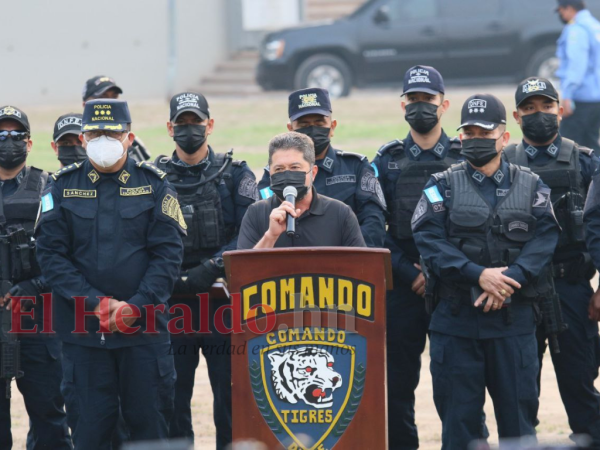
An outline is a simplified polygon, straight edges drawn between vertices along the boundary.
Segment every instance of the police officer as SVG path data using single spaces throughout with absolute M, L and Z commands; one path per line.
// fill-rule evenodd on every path
M 37 257 L 46 279 L 53 291 L 55 319 L 54 326 L 63 341 L 63 389 L 67 406 L 68 423 L 72 430 L 75 447 L 83 449 L 107 449 L 121 409 L 132 440 L 168 439 L 168 427 L 173 408 L 175 373 L 173 358 L 169 353 L 170 339 L 167 330 L 168 311 L 165 306 L 176 281 L 183 254 L 182 236 L 186 227 L 174 190 L 166 180 L 166 174 L 147 162 L 135 163 L 126 152 L 134 139 L 127 102 L 107 99 L 87 101 L 83 114 L 81 139 L 89 159 L 81 163 L 74 163 L 56 172 L 41 201 L 41 213 L 36 230 L 37 239 Z
M 88 100 L 105 98 L 112 99 L 118 99 L 123 92 L 121 88 L 117 86 L 115 80 L 109 77 L 102 75 L 89 78 L 84 85 L 82 96 L 83 100 L 83 106 Z M 151 159 L 151 154 L 142 141 L 137 135 L 128 151 L 132 159 L 137 162 L 146 161 Z
M 562 135 L 592 149 L 598 154 L 600 150 L 600 45 L 598 38 L 600 31 L 600 23 L 586 8 L 584 0 L 558 0 L 558 6 L 556 10 L 565 26 L 557 44 L 557 55 L 560 65 L 555 75 L 560 79 L 564 111 L 564 116 L 560 130 Z
M 407 71 L 404 78 L 403 101 L 401 105 L 411 129 L 405 140 L 394 140 L 381 147 L 373 163 L 384 192 L 389 214 L 385 246 L 392 252 L 392 263 L 394 279 L 394 289 L 387 294 L 387 343 L 389 443 L 391 449 L 418 448 L 419 444 L 414 408 L 415 402 L 415 391 L 419 382 L 422 354 L 425 348 L 429 319 L 422 296 L 424 292 L 424 278 L 419 265 L 419 253 L 414 242 L 410 222 L 425 185 L 432 174 L 444 171 L 460 159 L 460 141 L 456 138 L 448 138 L 439 120 L 449 107 L 449 101 L 444 99 L 445 89 L 442 76 L 434 67 L 416 66 Z
M 426 265 L 439 279 L 439 302 L 431 318 L 430 331 L 431 370 L 435 404 L 443 426 L 442 449 L 465 449 L 472 440 L 484 438 L 481 419 L 487 388 L 493 401 L 500 439 L 535 435 L 535 417 L 538 405 L 538 391 L 536 383 L 538 368 L 533 301 L 540 289 L 541 277 L 549 263 L 558 239 L 559 229 L 553 213 L 549 190 L 531 170 L 503 162 L 500 155 L 510 136 L 506 130 L 506 114 L 503 104 L 493 95 L 475 95 L 465 101 L 461 116 L 463 155 L 467 160 L 433 176 L 426 186 L 412 219 L 414 239 Z
M 28 296 L 36 297 L 33 319 L 24 318 L 21 322 L 22 330 L 31 330 L 37 325 L 37 333 L 20 334 L 21 348 L 21 364 L 24 376 L 17 380 L 17 386 L 23 395 L 31 426 L 29 448 L 35 449 L 46 448 L 68 449 L 72 448 L 68 431 L 63 398 L 60 392 L 60 383 L 62 378 L 61 357 L 61 345 L 56 336 L 39 334 L 43 325 L 42 293 L 48 292 L 39 267 L 35 260 L 33 235 L 41 194 L 47 183 L 48 173 L 31 166 L 26 166 L 26 159 L 33 145 L 30 135 L 30 126 L 26 113 L 13 106 L 0 107 L 0 234 L 9 236 L 9 245 L 13 248 L 25 244 L 26 251 L 12 252 L 11 280 L 6 280 L 14 285 L 7 296 L 0 299 L 1 314 L 11 314 L 6 308 L 32 309 L 31 300 L 22 299 L 20 304 L 9 297 Z M 6 399 L 3 390 L 0 396 L 0 448 L 9 450 L 12 446 L 10 406 L 10 399 Z
M 196 294 L 208 292 L 217 278 L 224 275 L 222 252 L 237 249 L 237 240 L 241 222 L 248 207 L 258 199 L 258 194 L 255 176 L 244 161 L 233 161 L 231 153 L 216 153 L 209 144 L 208 139 L 214 129 L 214 120 L 210 115 L 208 102 L 202 94 L 191 92 L 183 92 L 172 97 L 170 104 L 170 119 L 167 123 L 167 131 L 175 143 L 175 150 L 171 157 L 158 157 L 156 165 L 167 174 L 167 178 L 177 190 L 188 232 L 184 242 L 185 253 L 182 269 L 187 275 L 187 280 L 180 279 L 170 303 L 184 305 L 192 309 L 195 326 L 199 326 L 199 303 Z M 171 437 L 194 437 L 191 406 L 196 369 L 199 363 L 199 353 L 194 348 L 202 348 L 207 363 L 210 381 L 214 397 L 214 419 L 217 435 L 217 449 L 224 449 L 231 441 L 231 388 L 230 343 L 229 335 L 220 335 L 213 328 L 210 335 L 197 333 L 194 337 L 172 335 L 172 346 L 177 374 L 175 397 L 175 410 L 170 433 Z
M 82 119 L 82 114 L 74 113 L 68 113 L 59 117 L 55 123 L 51 145 L 60 163 L 61 168 L 67 166 L 76 162 L 80 163 L 87 159 L 87 154 L 79 139 L 79 134 L 81 133 Z
M 598 333 L 598 324 L 588 318 L 588 305 L 593 293 L 590 282 L 595 273 L 595 269 L 585 244 L 583 221 L 583 208 L 592 176 L 600 166 L 600 161 L 591 150 L 561 136 L 559 129 L 563 111 L 557 92 L 549 80 L 531 77 L 524 80 L 518 86 L 515 97 L 517 110 L 513 114 L 523 133 L 523 141 L 518 145 L 509 145 L 504 153 L 508 162 L 529 168 L 540 177 L 551 189 L 551 197 L 555 213 L 562 230 L 553 258 L 554 280 L 567 330 L 558 335 L 559 353 L 553 350 L 551 354 L 559 388 L 572 431 L 576 434 L 587 434 L 593 437 L 595 447 L 600 447 L 600 396 L 594 386 L 594 381 L 598 374 L 598 363 L 600 344 Z M 546 347 L 544 329 L 538 329 L 540 368 Z
M 289 117 L 288 130 L 308 135 L 314 142 L 318 172 L 314 180 L 314 186 L 319 194 L 327 196 L 343 202 L 350 206 L 358 218 L 364 239 L 368 247 L 383 247 L 385 238 L 385 200 L 378 180 L 366 157 L 362 155 L 334 149 L 331 143 L 338 122 L 332 118 L 332 109 L 328 91 L 320 88 L 309 88 L 296 91 L 289 95 L 288 109 Z M 264 199 L 274 195 L 269 187 L 270 183 L 269 165 L 264 168 L 263 178 L 259 183 L 260 195 Z

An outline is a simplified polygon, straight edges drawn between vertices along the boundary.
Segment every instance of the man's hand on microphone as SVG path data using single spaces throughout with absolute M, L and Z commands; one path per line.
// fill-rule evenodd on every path
M 284 201 L 280 206 L 272 211 L 269 218 L 269 228 L 261 240 L 254 248 L 273 248 L 280 235 L 286 231 L 286 219 L 288 214 L 295 218 L 300 217 L 301 209 L 295 209 L 290 202 Z

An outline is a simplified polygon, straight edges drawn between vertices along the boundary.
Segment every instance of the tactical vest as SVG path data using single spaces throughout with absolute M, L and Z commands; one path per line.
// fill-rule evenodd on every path
M 202 263 L 205 259 L 210 257 L 231 239 L 235 233 L 234 227 L 225 226 L 219 186 L 223 181 L 227 189 L 233 194 L 232 166 L 241 163 L 232 161 L 232 152 L 225 154 L 214 154 L 214 159 L 207 168 L 197 173 L 191 174 L 188 168 L 174 164 L 169 157 L 159 156 L 155 162 L 156 166 L 167 173 L 167 178 L 177 191 L 180 205 L 187 227 L 187 236 L 183 238 L 184 248 L 184 267 L 191 267 Z M 194 175 L 200 175 L 198 181 L 191 183 L 187 181 Z
M 452 196 L 447 221 L 448 240 L 465 254 L 474 263 L 488 268 L 509 266 L 516 260 L 525 244 L 534 237 L 537 219 L 532 215 L 532 207 L 539 177 L 528 169 L 509 164 L 510 176 L 512 184 L 506 196 L 499 199 L 496 207 L 492 208 L 476 186 L 472 178 L 467 171 L 467 166 L 465 162 L 453 166 L 444 172 L 445 179 L 452 190 Z M 526 297 L 534 295 L 525 289 L 520 293 Z
M 34 167 L 27 167 L 23 178 L 17 190 L 13 195 L 6 197 L 2 196 L 2 204 L 0 208 L 0 223 L 2 235 L 9 236 L 11 266 L 13 283 L 27 279 L 36 275 L 35 244 L 32 239 L 39 210 L 41 193 L 46 188 L 48 174 Z
M 580 151 L 592 153 L 592 150 L 578 147 L 572 140 L 563 138 L 557 158 L 552 158 L 546 165 L 534 167 L 535 172 L 551 190 L 551 197 L 555 214 L 558 222 L 562 229 L 557 247 L 557 252 L 576 249 L 585 250 L 585 245 L 583 221 L 583 209 L 587 195 L 587 190 L 582 177 L 579 156 Z M 522 142 L 518 145 L 511 145 L 505 148 L 504 153 L 507 161 L 524 167 L 529 167 L 529 161 Z
M 445 171 L 459 160 L 461 147 L 460 142 L 453 141 L 447 155 L 443 160 L 427 161 L 415 161 L 410 159 L 404 150 L 404 144 L 399 140 L 400 145 L 392 151 L 393 162 L 397 163 L 400 174 L 396 182 L 394 196 L 389 206 L 390 212 L 389 231 L 393 237 L 400 240 L 407 239 L 412 239 L 413 235 L 411 225 L 412 216 L 422 195 L 423 190 L 431 175 Z

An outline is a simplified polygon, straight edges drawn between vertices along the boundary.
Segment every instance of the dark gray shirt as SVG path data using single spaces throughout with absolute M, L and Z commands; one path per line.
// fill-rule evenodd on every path
M 275 243 L 275 248 L 290 247 L 336 246 L 351 247 L 366 247 L 357 218 L 351 208 L 340 201 L 320 195 L 313 189 L 313 199 L 309 209 L 302 214 L 296 221 L 296 233 L 294 237 L 288 237 L 284 231 Z M 269 198 L 250 205 L 242 222 L 238 240 L 238 249 L 252 249 L 262 238 L 269 227 L 269 218 L 271 211 L 279 206 L 281 202 L 275 195 Z

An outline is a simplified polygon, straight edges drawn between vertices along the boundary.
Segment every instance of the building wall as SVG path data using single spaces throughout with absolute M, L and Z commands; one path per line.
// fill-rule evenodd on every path
M 0 36 L 0 105 L 10 103 L 21 105 L 58 104 L 80 100 L 85 80 L 95 75 L 107 75 L 113 77 L 124 91 L 124 97 L 131 100 L 166 98 L 171 90 L 175 92 L 193 87 L 204 76 L 211 72 L 216 64 L 228 57 L 226 10 L 222 1 L 212 0 L 28 0 L 24 1 L 0 0 L 0 8 L 4 16 Z M 176 44 L 175 71 L 169 71 L 169 3 L 175 4 Z

